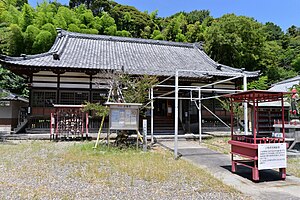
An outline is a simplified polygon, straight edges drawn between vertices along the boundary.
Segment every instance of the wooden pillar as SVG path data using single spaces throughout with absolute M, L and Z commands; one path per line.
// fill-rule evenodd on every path
M 94 75 L 90 74 L 90 78 L 89 89 L 89 101 L 92 102 L 92 86 L 93 76 Z
M 32 92 L 32 90 L 33 86 L 32 88 L 33 80 L 33 74 L 29 75 L 29 85 L 28 83 L 29 91 L 29 105 L 28 110 L 29 108 L 28 113 L 28 115 L 31 115 L 32 111 L 32 95 L 33 97 Z
M 57 86 L 56 93 L 57 91 L 56 98 L 56 104 L 59 104 L 60 102 L 60 92 L 61 78 L 61 74 L 64 74 L 66 71 L 62 69 L 58 70 L 51 71 L 57 75 Z
M 215 110 L 215 106 L 216 102 L 215 104 L 215 98 L 213 98 L 212 101 L 212 112 L 215 113 L 216 113 Z M 212 91 L 212 96 L 215 96 L 216 94 L 216 92 L 214 91 Z M 213 90 L 215 88 L 213 84 L 212 87 Z M 221 117 L 220 115 L 219 117 Z
M 89 101 L 92 102 L 92 98 L 93 84 L 93 76 L 97 74 L 97 71 L 89 70 L 85 71 L 85 74 L 88 75 L 90 80 L 89 81 Z
M 60 73 L 57 73 L 57 91 L 56 100 L 56 104 L 59 104 L 60 102 L 60 93 L 59 95 L 60 91 Z

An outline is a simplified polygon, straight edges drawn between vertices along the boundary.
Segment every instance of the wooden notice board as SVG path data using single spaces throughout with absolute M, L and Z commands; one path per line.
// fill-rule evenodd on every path
M 109 122 L 109 128 L 112 130 L 138 130 L 139 126 L 139 109 L 142 104 L 132 103 L 106 103 L 106 105 L 108 105 L 110 109 Z

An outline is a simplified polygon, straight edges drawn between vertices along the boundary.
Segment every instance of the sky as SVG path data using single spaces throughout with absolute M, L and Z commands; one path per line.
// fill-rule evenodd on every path
M 158 16 L 163 17 L 169 16 L 177 12 L 182 11 L 189 12 L 193 10 L 209 10 L 212 16 L 215 18 L 221 17 L 223 15 L 229 13 L 233 13 L 237 15 L 242 15 L 252 17 L 261 23 L 272 22 L 280 26 L 284 32 L 291 26 L 294 25 L 300 28 L 300 0 L 114 0 L 121 4 L 134 6 L 141 11 L 147 11 L 151 12 L 157 10 L 158 10 Z M 42 0 L 29 0 L 29 2 L 32 6 L 36 6 L 38 2 L 42 2 Z M 61 3 L 68 5 L 69 0 L 56 0 Z

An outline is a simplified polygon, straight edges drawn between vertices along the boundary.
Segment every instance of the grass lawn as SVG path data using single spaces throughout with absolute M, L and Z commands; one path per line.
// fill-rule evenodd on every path
M 46 141 L 24 141 L 11 143 L 12 142 L 0 143 L 0 167 L 1 171 L 0 182 L 0 199 L 41 199 L 39 198 L 51 199 L 55 198 L 62 199 L 80 199 L 84 198 L 91 199 L 181 199 L 241 199 L 245 198 L 242 194 L 236 191 L 215 178 L 206 171 L 186 161 L 173 159 L 173 154 L 159 147 L 156 148 L 146 153 L 135 149 L 123 149 L 101 146 L 97 149 L 93 149 L 94 142 L 58 142 L 58 143 Z
M 226 154 L 230 154 L 230 144 L 228 144 L 228 142 L 230 139 L 230 137 L 215 137 L 211 139 L 203 140 L 203 143 L 209 148 L 218 152 Z M 288 158 L 287 163 L 287 173 L 290 174 L 291 174 L 300 178 L 300 158 Z

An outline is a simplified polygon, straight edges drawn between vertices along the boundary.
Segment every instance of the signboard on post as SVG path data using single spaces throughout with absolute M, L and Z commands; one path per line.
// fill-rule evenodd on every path
M 109 128 L 113 130 L 138 130 L 139 124 L 139 107 L 143 104 L 131 103 L 105 103 L 110 107 L 109 124 Z
M 266 169 L 281 168 L 286 168 L 287 164 L 286 153 L 286 143 L 270 143 L 268 144 L 258 144 L 258 170 Z

